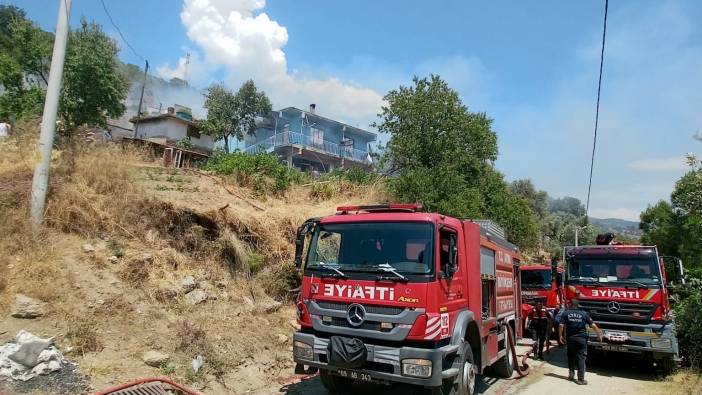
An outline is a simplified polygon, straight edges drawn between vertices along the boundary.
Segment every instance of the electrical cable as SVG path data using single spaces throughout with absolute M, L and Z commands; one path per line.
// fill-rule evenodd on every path
M 596 110 L 594 133 L 590 169 L 589 182 L 587 196 L 585 217 L 587 217 L 589 213 L 590 199 L 592 183 L 594 164 L 598 128 L 599 114 L 601 92 L 601 88 L 603 68 L 604 53 L 606 38 L 606 32 L 608 8 L 608 0 L 605 0 L 604 24 L 603 26 L 602 41 L 600 61 L 599 75 L 597 95 Z
M 114 21 L 112 17 L 105 4 L 104 0 L 101 0 L 101 4 L 111 23 L 118 33 L 124 42 L 130 49 L 136 57 L 140 58 L 142 61 L 146 61 L 146 58 L 140 55 L 134 48 L 126 39 L 122 33 L 120 29 Z

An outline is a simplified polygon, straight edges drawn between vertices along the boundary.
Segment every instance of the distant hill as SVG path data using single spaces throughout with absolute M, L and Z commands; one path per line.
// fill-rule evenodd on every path
M 626 220 L 615 218 L 608 218 L 604 219 L 594 218 L 591 217 L 590 220 L 592 223 L 606 232 L 611 232 L 620 235 L 630 237 L 635 239 L 639 239 L 641 235 L 641 232 L 639 228 L 639 222 Z

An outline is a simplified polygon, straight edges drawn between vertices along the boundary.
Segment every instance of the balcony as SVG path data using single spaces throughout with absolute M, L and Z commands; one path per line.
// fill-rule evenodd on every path
M 298 146 L 338 158 L 344 158 L 365 164 L 367 158 L 368 152 L 348 147 L 342 147 L 336 143 L 324 140 L 321 142 L 312 140 L 310 136 L 301 133 L 291 132 L 283 132 L 245 148 L 244 152 L 249 154 L 274 152 L 276 148 L 283 147 Z

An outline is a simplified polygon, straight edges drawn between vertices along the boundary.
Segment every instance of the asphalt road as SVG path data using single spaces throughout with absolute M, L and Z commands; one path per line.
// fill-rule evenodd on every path
M 588 356 L 588 371 L 586 378 L 588 385 L 581 386 L 567 380 L 568 373 L 565 347 L 559 347 L 555 347 L 546 355 L 544 361 L 529 360 L 530 374 L 525 378 L 520 378 L 515 374 L 511 379 L 500 379 L 488 376 L 481 377 L 477 389 L 479 395 L 510 395 L 514 394 L 527 395 L 585 395 L 613 393 L 619 395 L 637 395 L 660 394 L 663 390 L 660 376 L 654 366 L 625 355 L 610 355 L 604 356 L 592 355 Z M 260 395 L 277 394 L 296 395 L 300 394 L 321 395 L 328 394 L 317 376 L 301 379 L 296 379 L 278 388 L 271 388 L 256 393 Z M 353 389 L 352 394 L 377 394 L 400 395 L 419 393 L 411 387 L 398 385 L 387 386 L 356 385 Z M 522 340 L 518 348 L 518 353 L 522 354 L 529 349 L 530 340 Z

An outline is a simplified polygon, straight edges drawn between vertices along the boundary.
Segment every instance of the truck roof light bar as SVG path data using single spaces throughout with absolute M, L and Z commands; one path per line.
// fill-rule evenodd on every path
M 395 204 L 373 205 L 357 205 L 341 206 L 337 207 L 337 211 L 341 213 L 355 212 L 364 211 L 368 212 L 379 211 L 400 211 L 417 212 L 422 210 L 422 205 L 419 203 L 403 203 L 401 204 Z

